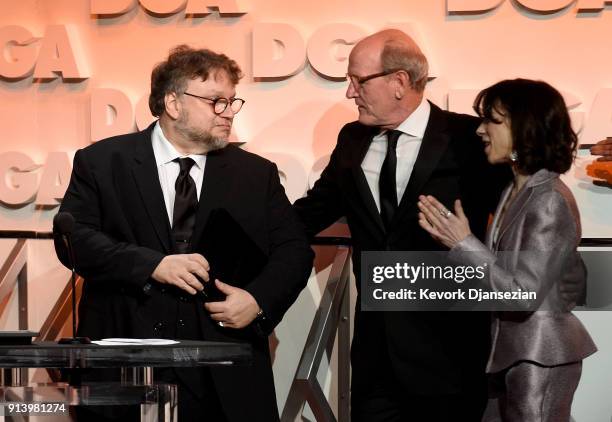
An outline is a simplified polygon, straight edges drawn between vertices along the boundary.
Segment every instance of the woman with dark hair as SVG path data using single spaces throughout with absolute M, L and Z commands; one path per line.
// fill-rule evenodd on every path
M 580 378 L 583 359 L 595 352 L 596 348 L 585 328 L 570 311 L 575 305 L 564 300 L 559 288 L 562 283 L 585 283 L 585 269 L 577 251 L 581 235 L 579 214 L 574 198 L 567 186 L 559 179 L 559 175 L 569 170 L 575 155 L 577 140 L 563 99 L 559 92 L 545 82 L 517 79 L 502 81 L 480 92 L 474 103 L 474 109 L 483 120 L 477 131 L 483 140 L 486 155 L 491 164 L 511 164 L 515 180 L 505 189 L 483 244 L 472 234 L 459 200 L 455 202 L 455 214 L 431 196 L 421 196 L 419 204 L 419 223 L 435 239 L 450 248 L 449 258 L 463 264 L 482 265 L 485 261 L 490 269 L 487 288 L 498 292 L 517 291 L 536 292 L 536 300 L 514 303 L 515 311 L 500 311 L 493 314 L 493 342 L 487 368 L 499 399 L 496 411 L 504 422 L 569 422 L 572 399 Z

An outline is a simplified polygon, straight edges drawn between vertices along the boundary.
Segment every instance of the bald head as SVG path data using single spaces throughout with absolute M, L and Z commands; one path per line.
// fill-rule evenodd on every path
M 410 36 L 403 32 L 397 29 L 385 29 L 362 39 L 354 46 L 348 60 L 366 61 L 373 65 L 377 65 L 381 70 L 385 72 L 402 69 L 406 71 L 410 78 L 411 87 L 418 92 L 423 92 L 427 81 L 428 69 L 428 65 L 427 60 L 418 46 Z
M 355 45 L 349 57 L 348 70 L 349 83 L 347 88 L 346 97 L 354 100 L 359 112 L 359 121 L 366 126 L 375 126 L 385 129 L 394 129 L 418 108 L 423 100 L 423 93 L 427 78 L 428 62 L 417 45 L 407 34 L 395 29 L 387 29 L 379 32 L 365 38 Z
M 412 38 L 402 31 L 397 29 L 385 29 L 368 36 L 360 40 L 355 46 L 355 48 L 371 45 L 377 47 L 381 50 L 385 43 L 391 42 L 404 45 L 407 47 L 411 47 L 420 52 L 420 50 Z

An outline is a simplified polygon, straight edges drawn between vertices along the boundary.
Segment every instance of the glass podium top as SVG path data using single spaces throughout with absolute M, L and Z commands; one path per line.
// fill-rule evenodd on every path
M 184 341 L 170 345 L 120 345 L 104 346 L 93 344 L 59 344 L 52 342 L 35 342 L 30 345 L 0 345 L 0 368 L 106 368 L 129 367 L 185 367 L 223 365 L 249 365 L 252 361 L 252 348 L 250 344 L 242 343 L 199 341 Z

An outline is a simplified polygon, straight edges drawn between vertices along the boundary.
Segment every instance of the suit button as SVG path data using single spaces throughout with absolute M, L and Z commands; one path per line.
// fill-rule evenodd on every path
M 185 325 L 185 323 L 183 319 L 179 319 L 178 321 L 178 325 L 181 327 L 184 327 Z
M 187 302 L 188 300 L 186 296 L 182 295 L 181 294 L 180 299 L 182 302 Z
M 162 331 L 164 327 L 164 323 L 160 322 L 158 322 L 153 326 L 154 331 L 159 332 L 161 332 Z
M 165 293 L 166 292 L 166 288 L 165 287 L 161 287 L 160 289 L 161 293 Z

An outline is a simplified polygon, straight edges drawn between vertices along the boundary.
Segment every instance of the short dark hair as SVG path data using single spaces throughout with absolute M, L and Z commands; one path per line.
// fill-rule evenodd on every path
M 571 120 L 565 103 L 560 93 L 547 82 L 523 79 L 501 81 L 481 91 L 474 102 L 473 108 L 481 118 L 499 123 L 492 115 L 493 110 L 509 118 L 513 147 L 517 154 L 517 168 L 527 174 L 532 174 L 543 168 L 562 174 L 569 170 L 575 156 L 578 139 L 571 126 Z
M 165 109 L 165 97 L 167 93 L 172 92 L 179 94 L 184 92 L 187 81 L 198 77 L 205 81 L 212 72 L 224 70 L 235 86 L 242 77 L 242 71 L 236 62 L 223 54 L 216 53 L 207 49 L 194 49 L 186 45 L 178 45 L 171 50 L 167 60 L 156 65 L 151 74 L 151 89 L 149 99 L 149 107 L 153 115 L 157 117 L 161 116 Z

